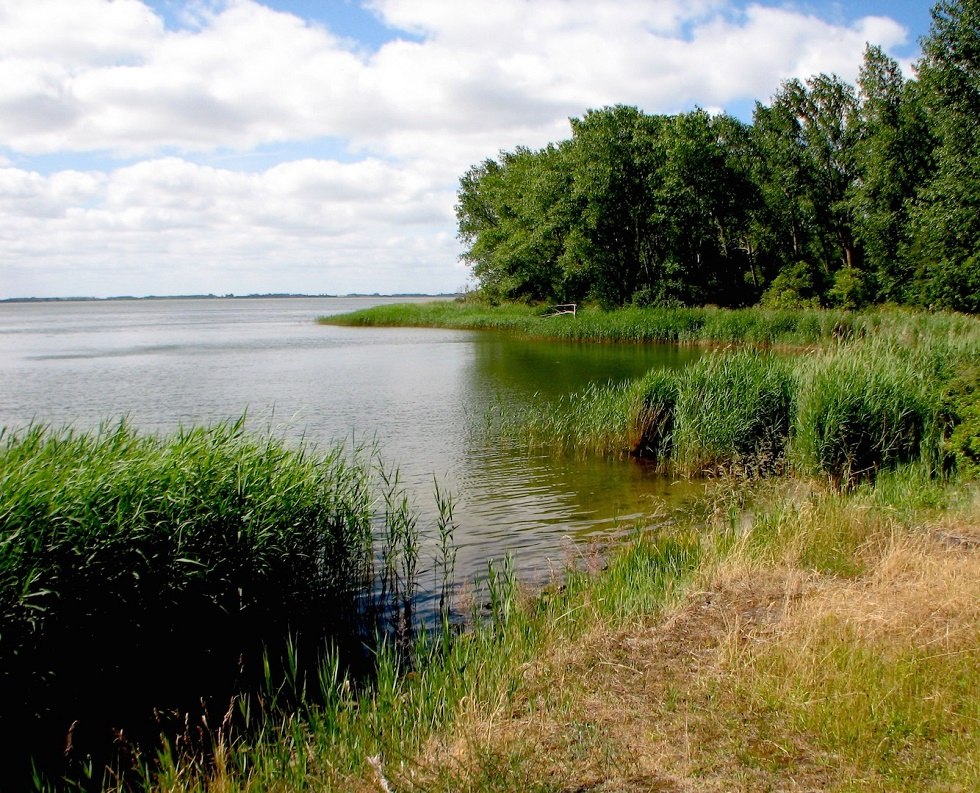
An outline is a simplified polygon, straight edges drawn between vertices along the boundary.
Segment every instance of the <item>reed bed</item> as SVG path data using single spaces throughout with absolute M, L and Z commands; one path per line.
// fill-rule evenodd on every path
M 845 355 L 817 356 L 803 359 L 798 365 L 796 375 L 798 397 L 791 444 L 796 466 L 805 473 L 826 475 L 839 484 L 874 475 L 876 471 L 921 458 L 937 467 L 941 457 L 942 431 L 940 409 L 940 385 L 926 368 L 906 355 L 859 351 Z
M 683 473 L 710 472 L 733 466 L 770 470 L 779 464 L 783 456 L 791 418 L 791 401 L 792 385 L 787 362 L 783 359 L 753 351 L 738 352 L 705 356 L 678 376 L 678 391 L 674 420 L 674 465 Z
M 166 440 L 138 436 L 122 424 L 89 435 L 35 428 L 2 437 L 0 583 L 4 726 L 23 727 L 42 714 L 60 723 L 57 747 L 94 786 L 187 791 L 288 790 L 625 789 L 702 782 L 707 768 L 725 789 L 795 785 L 796 766 L 759 772 L 764 740 L 825 765 L 825 780 L 869 779 L 880 790 L 976 783 L 976 617 L 971 534 L 953 549 L 961 589 L 943 602 L 950 620 L 923 609 L 949 570 L 945 547 L 976 525 L 976 504 L 924 549 L 921 529 L 948 507 L 949 485 L 934 475 L 959 453 L 976 399 L 967 364 L 978 352 L 975 321 L 888 314 L 734 316 L 736 312 L 677 310 L 651 331 L 652 314 L 636 308 L 610 322 L 587 310 L 574 319 L 596 338 L 651 340 L 649 334 L 778 343 L 818 336 L 825 348 L 794 359 L 748 350 L 716 350 L 685 371 L 656 370 L 630 384 L 592 388 L 513 422 L 523 442 L 635 455 L 682 472 L 788 469 L 800 478 L 755 481 L 752 513 L 743 513 L 746 483 L 721 477 L 699 514 L 661 534 L 641 529 L 612 556 L 599 556 L 543 594 L 525 596 L 509 563 L 491 565 L 473 601 L 472 629 L 460 633 L 443 610 L 437 629 L 375 640 L 366 677 L 353 670 L 339 631 L 315 632 L 303 618 L 337 614 L 336 625 L 360 621 L 373 559 L 385 562 L 380 582 L 397 599 L 411 601 L 419 529 L 392 473 L 383 475 L 380 499 L 364 467 L 338 451 L 289 450 L 273 439 L 249 437 L 239 424 L 186 431 Z M 193 690 L 222 709 L 190 708 L 176 693 L 159 718 L 182 718 L 153 759 L 121 731 L 114 751 L 142 776 L 100 775 L 99 759 L 84 744 L 92 723 L 72 715 L 111 701 L 136 706 L 149 678 L 173 692 Z M 919 570 L 930 573 L 907 612 L 925 616 L 901 624 L 896 641 L 871 627 Z M 442 570 L 453 565 L 452 503 L 437 493 Z M 569 318 L 534 316 L 535 309 L 507 307 L 500 316 L 521 333 Z M 258 625 L 287 640 L 281 658 L 241 639 Z M 6 746 L 12 760 L 37 747 L 40 736 L 26 728 Z M 938 653 L 921 652 L 914 637 L 928 619 Z M 801 583 L 815 580 L 824 596 L 781 611 L 800 598 Z M 238 684 L 255 669 L 260 695 L 244 696 Z M 446 327 L 459 320 L 457 304 L 443 303 Z M 858 690 L 860 723 L 847 730 Z M 704 669 L 674 658 L 711 660 Z M 664 752 L 687 745 L 683 758 Z M 729 583 L 745 583 L 732 598 Z
M 298 673 L 296 642 L 306 650 L 306 666 L 315 666 L 326 641 L 343 652 L 345 668 L 355 669 L 372 628 L 365 624 L 365 603 L 372 583 L 374 502 L 371 468 L 341 449 L 288 448 L 276 438 L 247 434 L 243 421 L 186 430 L 164 438 L 139 434 L 123 423 L 89 433 L 33 427 L 0 435 L 0 689 L 6 777 L 22 781 L 27 757 L 50 773 L 100 780 L 102 766 L 130 767 L 141 746 L 185 731 L 184 719 L 204 717 L 220 721 L 234 695 Z M 225 718 L 241 721 L 236 711 Z
M 501 419 L 502 435 L 512 441 L 565 452 L 633 455 L 681 475 L 726 472 L 753 474 L 785 471 L 826 477 L 838 487 L 847 487 L 902 463 L 921 460 L 936 473 L 975 466 L 977 429 L 975 386 L 966 373 L 977 345 L 930 342 L 912 351 L 887 338 L 789 356 L 754 350 L 714 350 L 683 370 L 656 370 L 631 383 L 589 387 L 560 401 Z
M 967 535 L 952 512 L 953 486 L 935 475 L 950 452 L 951 427 L 962 427 L 969 385 L 949 386 L 977 351 L 975 323 L 950 318 L 893 322 L 886 314 L 785 317 L 757 326 L 750 317 L 711 316 L 737 340 L 822 339 L 826 348 L 796 358 L 746 350 L 716 350 L 685 371 L 656 370 L 630 384 L 590 387 L 557 405 L 503 419 L 505 438 L 564 450 L 634 454 L 658 465 L 693 472 L 786 470 L 797 475 L 775 478 L 717 477 L 699 510 L 661 534 L 641 528 L 611 555 L 586 559 L 549 590 L 524 596 L 506 562 L 488 569 L 470 630 L 459 634 L 446 621 L 436 633 L 419 636 L 408 657 L 382 643 L 375 685 L 361 686 L 327 664 L 319 676 L 322 703 L 268 716 L 260 738 L 226 742 L 213 766 L 165 757 L 154 788 L 164 790 L 972 789 L 976 781 L 976 577 L 971 575 L 978 501 L 965 509 Z M 509 328 L 532 334 L 539 324 L 568 319 L 532 317 L 534 309 L 506 307 Z M 461 325 L 459 308 L 442 305 L 446 327 L 502 327 L 474 317 Z M 623 327 L 600 332 L 622 340 L 635 318 L 637 338 L 641 312 L 622 312 Z M 709 320 L 680 312 L 670 322 L 701 330 Z M 390 324 L 433 324 L 430 318 L 389 315 Z M 955 572 L 955 594 L 933 600 Z
M 892 338 L 906 347 L 930 340 L 955 345 L 980 336 L 980 324 L 974 317 L 953 313 L 918 312 L 906 309 L 881 307 L 858 312 L 823 309 L 782 310 L 756 307 L 742 309 L 700 308 L 647 308 L 629 307 L 606 312 L 596 307 L 581 307 L 575 315 L 551 315 L 547 307 L 512 304 L 493 306 L 473 302 L 444 300 L 425 303 L 387 305 L 319 319 L 322 324 L 361 326 L 439 327 L 476 330 L 495 329 L 529 337 L 577 341 L 651 343 L 784 345 L 793 346 L 830 345 L 868 339 Z

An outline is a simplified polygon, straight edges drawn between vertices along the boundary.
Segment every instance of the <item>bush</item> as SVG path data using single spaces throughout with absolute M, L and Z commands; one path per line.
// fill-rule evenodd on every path
M 853 310 L 859 309 L 868 304 L 868 289 L 865 276 L 858 268 L 850 266 L 844 266 L 834 274 L 833 284 L 828 293 L 828 297 L 833 305 L 844 309 Z
M 777 309 L 819 308 L 819 300 L 810 265 L 806 262 L 800 261 L 794 265 L 783 268 L 764 293 L 760 302 L 762 307 Z

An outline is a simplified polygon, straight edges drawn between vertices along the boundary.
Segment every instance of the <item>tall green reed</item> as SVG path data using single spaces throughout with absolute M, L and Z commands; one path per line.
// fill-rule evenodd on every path
M 674 445 L 675 416 L 678 398 L 678 377 L 673 371 L 664 369 L 655 369 L 637 381 L 634 388 L 638 395 L 638 406 L 633 410 L 635 431 L 630 440 L 630 447 L 633 455 L 649 460 L 664 468 L 673 455 Z
M 941 454 L 942 432 L 939 411 L 939 386 L 921 360 L 917 361 L 910 355 L 897 355 L 880 347 L 868 347 L 845 354 L 812 356 L 801 361 L 797 368 L 797 403 L 791 452 L 796 467 L 805 473 L 825 475 L 839 486 L 848 486 L 863 478 L 874 477 L 878 470 L 918 459 L 936 468 Z
M 686 369 L 678 378 L 674 439 L 674 465 L 683 473 L 699 473 L 734 466 L 752 469 L 769 469 L 778 464 L 783 453 L 790 425 L 791 383 L 785 362 L 775 356 L 749 350 L 726 353 L 713 353 L 703 357 Z
M 908 461 L 920 461 L 935 474 L 949 471 L 958 458 L 962 469 L 969 469 L 975 434 L 975 400 L 966 376 L 976 344 L 927 339 L 910 351 L 892 336 L 795 356 L 744 349 L 713 351 L 683 370 L 657 369 L 630 383 L 605 386 L 592 385 L 553 404 L 535 407 L 502 423 L 502 436 L 564 452 L 630 454 L 653 461 L 661 468 L 685 475 L 724 471 L 751 475 L 786 470 L 825 477 L 841 488 Z
M 4 733 L 15 737 L 3 744 L 12 779 L 29 775 L 28 757 L 50 773 L 84 778 L 111 764 L 125 765 L 117 747 L 155 741 L 159 733 L 178 735 L 216 708 L 223 712 L 237 692 L 254 689 L 265 680 L 285 681 L 291 701 L 303 698 L 306 678 L 328 641 L 341 651 L 348 667 L 357 666 L 366 630 L 365 609 L 374 580 L 375 484 L 371 466 L 342 448 L 287 447 L 281 440 L 246 432 L 244 418 L 238 422 L 181 430 L 166 438 L 138 434 L 124 422 L 87 433 L 34 426 L 0 434 L 0 694 Z M 383 577 L 393 583 L 403 603 L 411 600 L 419 573 L 416 521 L 405 498 L 390 490 L 384 523 L 395 547 L 385 560 Z M 113 730 L 126 732 L 127 742 L 112 741 Z

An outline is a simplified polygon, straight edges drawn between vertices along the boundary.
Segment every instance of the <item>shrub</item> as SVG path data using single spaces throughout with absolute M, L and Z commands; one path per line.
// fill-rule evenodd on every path
M 794 265 L 782 269 L 764 293 L 760 302 L 763 307 L 777 309 L 818 308 L 819 304 L 818 290 L 814 282 L 811 265 L 801 260 Z

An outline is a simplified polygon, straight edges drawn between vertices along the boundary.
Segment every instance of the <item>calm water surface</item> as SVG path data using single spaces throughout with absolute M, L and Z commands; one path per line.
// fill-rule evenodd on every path
M 183 425 L 239 418 L 246 410 L 254 427 L 324 446 L 339 441 L 378 441 L 384 462 L 397 467 L 427 529 L 434 530 L 433 478 L 455 495 L 459 578 L 466 581 L 485 570 L 487 560 L 511 551 L 523 576 L 539 580 L 582 549 L 583 541 L 620 532 L 630 525 L 655 521 L 665 505 L 693 497 L 696 487 L 669 482 L 633 461 L 569 460 L 510 451 L 486 437 L 485 416 L 496 405 L 515 407 L 568 393 L 594 381 L 624 380 L 660 365 L 683 366 L 699 353 L 662 346 L 594 345 L 517 340 L 496 333 L 423 329 L 371 329 L 319 326 L 314 318 L 396 300 L 380 298 L 296 298 L 33 303 L 0 304 L 0 425 L 19 428 L 33 421 L 85 429 L 126 416 L 137 428 L 162 433 Z

